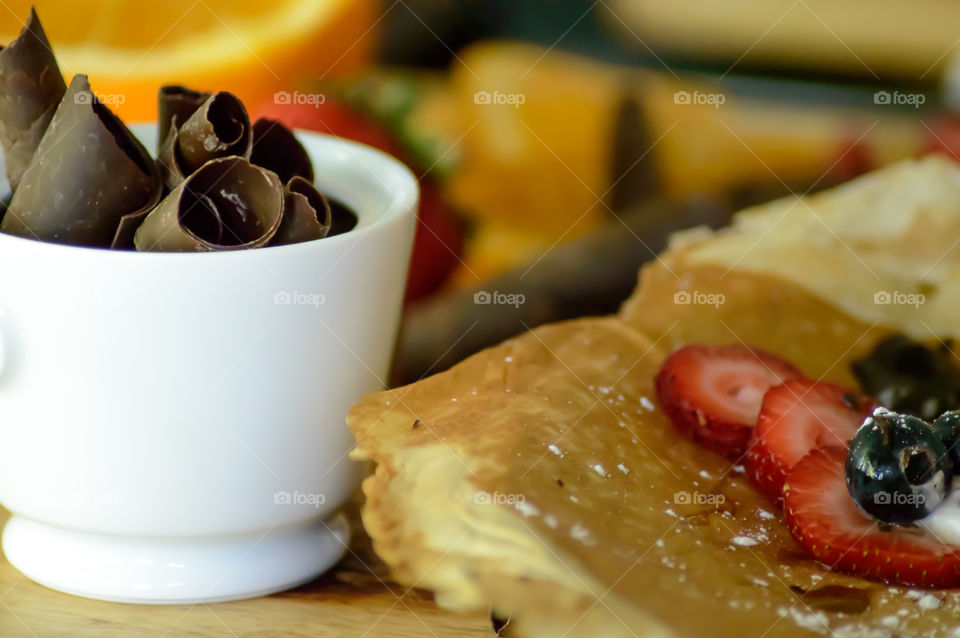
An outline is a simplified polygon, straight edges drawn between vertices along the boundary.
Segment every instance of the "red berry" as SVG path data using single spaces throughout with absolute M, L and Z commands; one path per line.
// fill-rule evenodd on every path
M 463 253 L 465 239 L 463 225 L 458 217 L 443 201 L 437 187 L 428 179 L 423 179 L 420 184 L 421 194 L 418 221 L 411 260 L 405 297 L 406 301 L 414 301 L 428 296 L 440 288 L 460 263 L 460 257 Z
M 960 117 L 952 116 L 939 116 L 931 120 L 924 128 L 924 153 L 942 153 L 956 160 L 960 159 Z
M 745 466 L 752 483 L 778 505 L 782 505 L 782 488 L 790 469 L 812 449 L 829 446 L 845 447 L 872 410 L 874 400 L 838 385 L 806 379 L 793 379 L 769 389 L 764 397 L 757 424 L 745 458 Z
M 921 528 L 884 525 L 862 513 L 847 492 L 844 469 L 846 449 L 830 447 L 814 450 L 800 460 L 790 472 L 784 490 L 785 521 L 796 541 L 821 562 L 833 569 L 853 573 L 866 578 L 915 587 L 960 587 L 960 547 L 945 544 Z
M 256 111 L 256 115 L 281 121 L 289 127 L 307 129 L 356 141 L 372 146 L 395 156 L 400 155 L 400 147 L 385 128 L 346 104 L 331 98 L 321 103 L 282 103 L 270 102 L 262 104 Z
M 758 417 L 763 397 L 767 389 L 788 379 L 802 377 L 800 371 L 791 364 L 774 355 L 755 348 L 737 345 L 724 346 L 690 345 L 677 350 L 665 360 L 656 379 L 656 387 L 661 407 L 681 433 L 709 449 L 733 459 L 738 459 L 745 451 Z

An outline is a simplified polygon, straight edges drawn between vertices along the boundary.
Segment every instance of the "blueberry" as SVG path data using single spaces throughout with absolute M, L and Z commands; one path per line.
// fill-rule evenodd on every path
M 945 412 L 934 421 L 931 426 L 933 430 L 943 443 L 947 450 L 953 464 L 954 472 L 960 472 L 960 412 L 959 410 Z
M 876 397 L 880 404 L 895 411 L 908 413 L 930 421 L 945 411 L 960 407 L 960 367 L 951 348 L 945 344 L 930 346 L 901 335 L 894 335 L 881 341 L 868 356 L 853 362 L 852 370 L 866 393 Z
M 943 501 L 950 488 L 953 472 L 953 463 L 942 440 L 925 421 L 916 417 L 900 414 L 878 407 L 858 430 L 851 442 L 848 452 L 845 470 L 847 488 L 854 501 L 866 514 L 888 523 L 909 524 L 928 515 Z

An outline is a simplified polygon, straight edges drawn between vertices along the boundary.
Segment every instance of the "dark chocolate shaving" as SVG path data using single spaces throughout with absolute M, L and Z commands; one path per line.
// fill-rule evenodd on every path
M 16 39 L 0 51 L 0 144 L 3 150 L 7 177 L 12 189 L 17 187 L 43 136 L 66 90 L 66 86 L 44 31 L 32 7 L 26 24 Z
M 331 197 L 327 197 L 331 210 L 331 227 L 327 236 L 332 236 L 344 233 L 350 231 L 357 225 L 358 221 L 356 214 L 345 204 Z
M 113 113 L 94 96 L 85 75 L 75 75 L 14 194 L 0 228 L 3 232 L 51 242 L 107 248 L 115 243 L 123 218 L 141 216 L 156 204 L 160 191 L 159 171 L 143 146 Z
M 160 88 L 158 95 L 158 114 L 157 147 L 161 146 L 166 139 L 175 117 L 176 122 L 185 122 L 212 94 L 208 92 L 196 91 L 179 85 L 167 85 Z
M 171 123 L 171 127 L 159 150 L 158 158 L 166 187 L 173 189 L 188 176 L 210 160 L 232 156 L 249 159 L 252 146 L 252 134 L 248 115 L 241 101 L 235 96 L 226 92 L 219 92 L 210 96 L 182 125 L 175 117 Z
M 13 195 L 12 191 L 6 191 L 0 199 L 0 222 L 1 224 L 4 216 L 5 216 Z
M 284 190 L 276 175 L 270 171 L 253 165 L 241 157 L 232 156 L 209 161 L 170 192 L 146 218 L 136 231 L 134 242 L 137 250 L 164 252 L 197 252 L 230 250 L 261 247 L 267 245 L 276 233 L 282 220 L 284 204 Z
M 266 118 L 258 118 L 253 125 L 253 140 L 251 162 L 275 172 L 285 184 L 294 177 L 299 176 L 312 183 L 314 177 L 312 163 L 307 152 L 291 130 L 279 121 Z
M 270 245 L 278 245 L 291 244 L 320 239 L 327 236 L 331 225 L 331 209 L 326 197 L 304 178 L 295 176 L 285 185 L 285 202 L 283 220 Z

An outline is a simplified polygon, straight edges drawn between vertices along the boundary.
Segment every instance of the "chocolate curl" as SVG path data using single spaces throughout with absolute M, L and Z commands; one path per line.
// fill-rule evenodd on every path
M 6 191 L 0 199 L 0 223 L 2 223 L 3 218 L 6 213 L 10 203 L 12 199 L 12 191 Z
M 30 15 L 20 34 L 5 48 L 0 49 L 0 144 L 3 150 L 8 180 L 12 189 L 16 189 L 66 90 L 66 86 L 44 31 L 32 7 Z
M 281 245 L 298 243 L 322 238 L 328 235 L 331 225 L 331 209 L 326 197 L 315 188 L 312 183 L 296 175 L 288 181 L 285 187 L 285 203 L 282 222 L 270 245 Z
M 286 185 L 293 177 L 299 176 L 310 182 L 315 178 L 312 163 L 307 152 L 291 130 L 279 121 L 266 118 L 258 118 L 253 125 L 253 138 L 251 162 L 275 172 Z
M 358 219 L 355 213 L 343 203 L 335 199 L 327 197 L 331 210 L 331 227 L 327 236 L 332 236 L 344 233 L 353 229 L 358 224 Z
M 179 120 L 172 120 L 170 129 L 159 150 L 158 158 L 166 187 L 173 189 L 186 177 L 210 160 L 229 156 L 250 157 L 252 142 L 251 128 L 248 114 L 241 101 L 235 96 L 226 92 L 218 92 L 209 97 L 182 125 Z
M 38 146 L 34 157 L 24 173 L 0 227 L 0 231 L 48 242 L 110 248 L 116 238 L 122 220 L 150 209 L 157 200 L 160 189 L 159 171 L 143 146 L 113 113 L 94 96 L 85 75 L 75 75 Z
M 182 86 L 174 85 L 161 86 L 158 92 L 158 117 L 157 148 L 161 146 L 166 139 L 175 117 L 177 122 L 184 122 L 210 97 L 212 93 L 192 90 Z
M 146 218 L 136 231 L 134 243 L 138 251 L 177 252 L 199 252 L 244 249 L 265 246 L 275 235 L 282 221 L 284 202 L 284 190 L 277 176 L 270 171 L 253 165 L 241 157 L 232 156 L 207 162 L 170 192 Z
M 139 209 L 122 217 L 110 246 L 110 249 L 135 250 L 134 239 L 135 233 L 146 217 L 158 204 L 163 193 L 162 183 L 159 168 L 154 161 L 153 166 L 157 186 L 151 198 Z

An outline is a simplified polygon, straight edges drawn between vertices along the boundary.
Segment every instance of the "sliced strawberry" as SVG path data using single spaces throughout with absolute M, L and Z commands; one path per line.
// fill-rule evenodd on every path
M 745 450 L 758 417 L 763 396 L 767 389 L 788 379 L 802 377 L 800 371 L 791 364 L 774 355 L 761 350 L 738 345 L 724 346 L 690 345 L 675 351 L 663 363 L 656 379 L 656 387 L 661 406 L 678 430 L 689 438 L 714 451 L 737 460 Z
M 844 465 L 846 457 L 846 449 L 830 447 L 813 450 L 790 471 L 784 491 L 785 521 L 795 539 L 817 559 L 831 568 L 886 582 L 919 587 L 960 587 L 960 547 L 947 545 L 922 528 L 884 525 L 862 513 L 849 495 L 845 482 Z
M 744 461 L 747 472 L 753 483 L 775 503 L 782 505 L 782 488 L 790 469 L 812 449 L 830 446 L 846 447 L 858 428 L 872 411 L 875 404 L 870 398 L 838 385 L 806 379 L 793 379 L 769 389 L 764 397 L 757 424 Z

